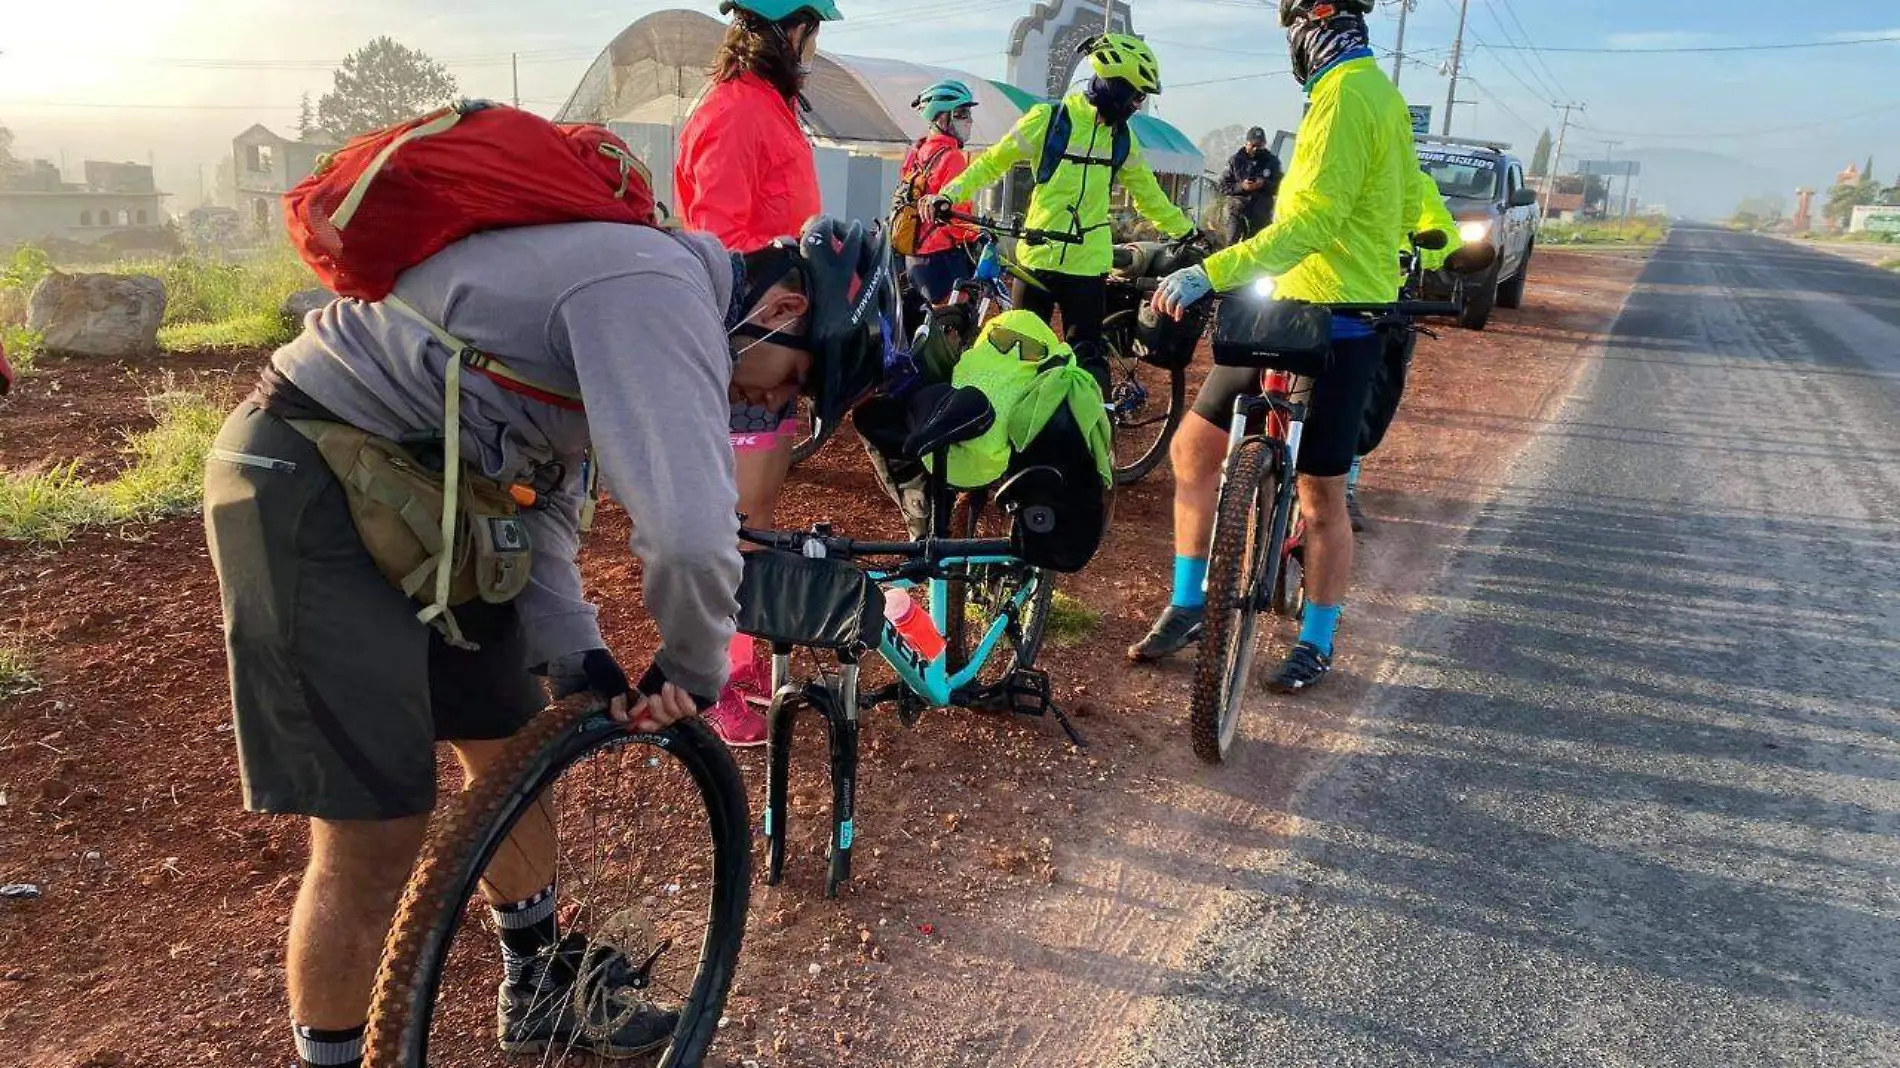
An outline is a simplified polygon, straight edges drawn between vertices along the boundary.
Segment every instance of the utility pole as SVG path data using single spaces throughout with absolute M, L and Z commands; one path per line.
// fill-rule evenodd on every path
M 1457 102 L 1457 92 L 1462 60 L 1462 48 L 1468 16 L 1469 0 L 1461 0 L 1458 31 L 1451 51 L 1450 68 L 1450 84 L 1448 90 L 1446 108 L 1440 136 L 1450 137 L 1452 116 Z
M 1103 33 L 1105 34 L 1113 32 L 1113 14 L 1114 0 L 1103 0 L 1104 6 L 1104 14 Z
M 1579 102 L 1559 105 L 1563 113 L 1560 129 L 1554 148 L 1553 154 L 1547 165 L 1545 180 L 1546 186 L 1543 206 L 1540 212 L 1540 224 L 1547 219 L 1550 201 L 1556 192 L 1555 185 L 1557 178 L 1561 172 L 1561 165 L 1569 122 L 1572 111 L 1587 111 L 1587 107 Z
M 1395 89 L 1400 83 L 1405 57 L 1404 46 L 1408 15 L 1416 4 L 1416 0 L 1398 0 L 1399 11 L 1396 43 L 1392 71 L 1392 79 Z
M 513 106 L 518 109 L 520 105 L 518 59 L 518 53 L 511 53 L 511 67 L 513 82 Z

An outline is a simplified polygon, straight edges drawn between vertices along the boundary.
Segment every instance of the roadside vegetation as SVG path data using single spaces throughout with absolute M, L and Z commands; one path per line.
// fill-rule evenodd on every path
M 156 426 L 126 436 L 127 465 L 109 480 L 89 481 L 77 463 L 68 463 L 37 474 L 0 473 L 0 540 L 61 543 L 80 529 L 147 522 L 196 511 L 202 502 L 202 472 L 207 452 L 229 408 L 229 398 L 183 389 L 168 377 L 164 390 L 147 397 Z
M 1047 639 L 1054 647 L 1067 648 L 1078 645 L 1094 633 L 1099 627 L 1103 618 L 1101 613 L 1070 594 L 1058 589 L 1054 594 L 1046 630 Z
M 276 243 L 248 255 L 230 256 L 214 251 L 192 251 L 160 258 L 147 255 L 101 263 L 59 262 L 60 269 L 151 275 L 164 282 L 167 296 L 166 313 L 158 337 L 161 349 L 184 353 L 270 348 L 289 340 L 301 326 L 281 314 L 285 297 L 318 284 L 288 244 Z M 39 336 L 26 329 L 28 301 L 34 286 L 56 265 L 45 250 L 22 245 L 0 261 L 0 340 L 17 369 L 26 369 L 40 349 Z
M 1539 229 L 1539 244 L 1547 246 L 1588 245 L 1630 245 L 1645 246 L 1660 243 L 1668 232 L 1667 221 L 1655 218 L 1642 218 L 1610 222 L 1586 222 L 1578 223 L 1546 222 Z
M 32 660 L 23 644 L 12 638 L 0 636 L 0 700 L 36 692 L 40 687 L 40 681 L 35 675 Z

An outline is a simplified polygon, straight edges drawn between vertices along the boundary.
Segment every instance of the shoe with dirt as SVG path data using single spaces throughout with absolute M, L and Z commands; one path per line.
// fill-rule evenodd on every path
M 1346 505 L 1351 527 L 1355 533 L 1365 531 L 1368 525 L 1357 498 L 1356 490 L 1349 489 L 1347 493 Z
M 768 727 L 765 715 L 751 704 L 743 692 L 730 685 L 722 690 L 718 702 L 703 714 L 704 721 L 729 748 L 748 748 L 766 745 L 768 737 Z
M 1171 605 L 1163 613 L 1143 640 L 1128 649 L 1127 656 L 1132 662 L 1143 663 L 1158 661 L 1175 655 L 1200 639 L 1205 617 L 1205 608 L 1185 608 Z
M 1276 693 L 1295 694 L 1317 687 L 1331 671 L 1332 657 L 1321 652 L 1317 646 L 1307 642 L 1301 642 L 1296 645 L 1281 666 L 1268 681 L 1268 688 Z
M 661 1049 L 670 1042 L 680 1019 L 677 1012 L 660 1008 L 639 997 L 639 977 L 632 962 L 609 945 L 590 945 L 585 935 L 574 931 L 529 964 L 518 983 L 502 982 L 498 998 L 498 1034 L 501 1050 L 509 1055 L 538 1054 L 551 1049 L 585 1051 L 604 1058 L 631 1058 Z

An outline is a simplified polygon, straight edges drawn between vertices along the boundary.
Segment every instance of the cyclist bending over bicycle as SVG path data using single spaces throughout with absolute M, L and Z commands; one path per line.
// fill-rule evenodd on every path
M 1233 290 L 1263 278 L 1275 279 L 1277 296 L 1322 304 L 1376 304 L 1396 302 L 1400 285 L 1392 261 L 1420 210 L 1412 177 L 1418 169 L 1405 101 L 1372 59 L 1365 21 L 1372 0 L 1280 0 L 1280 17 L 1288 35 L 1295 76 L 1311 99 L 1272 224 L 1245 242 L 1168 277 L 1154 299 L 1156 310 L 1176 317 L 1214 292 Z M 1330 370 L 1310 384 L 1309 409 L 1298 459 L 1300 503 L 1306 519 L 1305 580 L 1307 602 L 1299 641 L 1270 684 L 1280 692 L 1298 692 L 1321 682 L 1332 666 L 1335 632 L 1350 581 L 1354 545 L 1344 492 L 1382 343 L 1361 317 L 1337 317 Z M 1205 613 L 1204 581 L 1229 420 L 1236 397 L 1259 390 L 1259 371 L 1216 367 L 1171 447 L 1175 479 L 1175 561 L 1173 598 L 1148 635 L 1128 652 L 1138 663 L 1176 654 L 1198 638 Z
M 496 765 L 507 741 L 547 704 L 538 673 L 560 697 L 589 692 L 640 731 L 658 730 L 708 707 L 725 681 L 741 572 L 729 406 L 740 401 L 781 408 L 809 382 L 821 411 L 883 373 L 880 327 L 854 317 L 853 291 L 878 274 L 860 228 L 818 218 L 805 233 L 740 258 L 706 235 L 600 222 L 494 230 L 454 244 L 401 275 L 391 300 L 339 300 L 311 318 L 307 332 L 275 353 L 256 392 L 227 419 L 206 466 L 206 527 L 222 590 L 244 798 L 250 810 L 310 818 L 310 860 L 290 918 L 286 979 L 301 1064 L 358 1064 L 377 961 L 436 799 L 435 743 L 449 742 L 471 781 Z M 462 494 L 494 480 L 523 508 L 505 549 L 533 545 L 532 575 L 510 600 L 460 602 L 446 634 L 419 621 L 416 602 L 389 578 L 326 454 L 340 436 L 397 459 L 399 470 L 469 457 Z M 500 934 L 499 1044 L 508 1053 L 574 1048 L 623 1057 L 666 1044 L 677 1014 L 651 1005 L 604 1024 L 570 998 L 587 940 L 557 930 L 552 826 L 525 820 L 481 880 Z M 644 596 L 664 642 L 650 671 L 634 683 L 607 650 L 577 566 L 589 449 L 614 496 L 634 519 L 630 548 L 644 563 Z M 459 361 L 457 337 L 481 353 L 506 354 L 506 366 Z M 444 393 L 450 367 L 460 376 L 459 391 Z
M 1130 35 L 1106 34 L 1082 43 L 1095 74 L 1085 91 L 1031 108 L 1007 135 L 927 203 L 930 218 L 947 222 L 951 208 L 1005 177 L 1019 162 L 1034 161 L 1036 182 L 1026 219 L 1028 227 L 1081 237 L 1080 245 L 1055 242 L 1021 248 L 1019 258 L 1038 284 L 1014 283 L 1013 304 L 1049 321 L 1060 307 L 1066 340 L 1076 349 L 1079 362 L 1107 387 L 1108 369 L 1102 346 L 1107 280 L 1114 262 L 1109 190 L 1118 181 L 1131 193 L 1138 211 L 1174 239 L 1195 233 L 1194 222 L 1166 196 L 1145 160 L 1129 123 L 1147 97 L 1162 92 L 1159 62 L 1146 44 Z

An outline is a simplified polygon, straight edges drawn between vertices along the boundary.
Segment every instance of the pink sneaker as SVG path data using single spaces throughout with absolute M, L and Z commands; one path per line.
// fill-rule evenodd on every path
M 769 735 L 765 715 L 750 705 L 738 689 L 729 686 L 722 691 L 718 702 L 703 714 L 704 720 L 730 748 L 758 747 L 766 744 Z
M 749 704 L 761 709 L 769 707 L 773 696 L 769 691 L 771 677 L 770 660 L 765 656 L 757 656 L 749 665 L 734 672 L 729 681 L 728 688 L 736 692 Z

